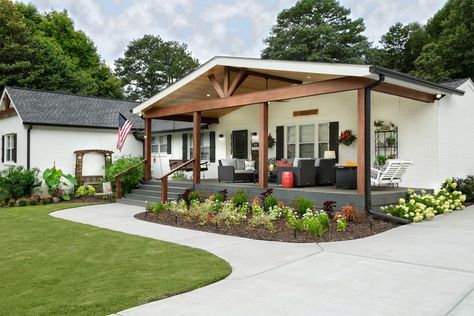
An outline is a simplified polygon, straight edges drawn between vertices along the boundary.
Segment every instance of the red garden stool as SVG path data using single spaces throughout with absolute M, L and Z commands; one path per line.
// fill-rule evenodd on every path
M 292 172 L 290 171 L 283 171 L 282 174 L 282 187 L 285 188 L 293 188 L 294 184 L 294 176 Z

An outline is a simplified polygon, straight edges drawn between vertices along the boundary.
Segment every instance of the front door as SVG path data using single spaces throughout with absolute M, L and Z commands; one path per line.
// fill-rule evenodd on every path
M 233 131 L 232 134 L 232 152 L 233 158 L 246 159 L 248 158 L 248 131 L 246 130 L 239 130 L 237 131 Z

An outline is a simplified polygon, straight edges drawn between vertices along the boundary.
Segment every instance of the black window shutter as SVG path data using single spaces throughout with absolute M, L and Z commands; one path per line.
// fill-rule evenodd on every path
M 12 157 L 13 162 L 17 163 L 17 134 L 13 134 L 12 136 L 13 140 Z
M 215 138 L 215 131 L 211 131 L 209 134 L 210 146 L 210 162 L 214 162 L 216 161 Z
M 276 129 L 276 160 L 280 160 L 284 158 L 284 126 L 277 126 Z
M 182 134 L 182 160 L 186 161 L 188 160 L 187 156 L 188 146 L 187 134 Z
M 4 162 L 5 158 L 5 147 L 4 149 L 5 141 L 5 137 L 6 136 L 2 135 L 2 139 L 1 150 L 2 150 L 1 159 L 2 163 Z
M 172 140 L 172 135 L 170 134 L 168 135 L 167 136 L 167 154 L 171 154 Z
M 339 162 L 339 122 L 330 122 L 329 125 L 329 150 L 335 151 L 336 153 L 336 161 Z

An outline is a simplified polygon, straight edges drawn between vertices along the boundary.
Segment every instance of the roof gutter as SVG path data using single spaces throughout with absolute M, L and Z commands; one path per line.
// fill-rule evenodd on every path
M 382 213 L 378 212 L 372 210 L 371 189 L 371 91 L 376 87 L 384 82 L 385 78 L 385 74 L 379 74 L 379 79 L 376 81 L 365 87 L 364 91 L 365 95 L 364 110 L 364 130 L 365 134 L 364 141 L 364 157 L 365 155 L 364 164 L 365 180 L 364 184 L 365 198 L 364 204 L 366 212 L 372 216 L 378 218 L 385 220 L 391 221 L 400 224 L 405 224 L 409 223 L 409 221 Z
M 449 87 L 444 85 L 438 84 L 425 80 L 406 74 L 386 68 L 374 65 L 369 67 L 369 71 L 372 73 L 392 78 L 419 85 L 451 94 L 464 95 L 464 91 Z

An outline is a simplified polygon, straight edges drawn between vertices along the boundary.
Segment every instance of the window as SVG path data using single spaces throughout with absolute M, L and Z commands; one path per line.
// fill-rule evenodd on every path
M 8 134 L 4 136 L 4 161 L 7 162 L 16 162 L 16 134 Z
M 201 133 L 201 160 L 210 160 L 210 134 L 208 133 Z M 190 153 L 189 157 L 192 158 L 193 156 L 193 135 L 189 133 L 188 141 L 189 139 L 189 153 Z
M 296 126 L 288 126 L 287 129 L 287 158 L 295 158 L 296 156 Z
M 309 158 L 324 157 L 324 151 L 329 150 L 329 123 L 322 123 L 318 124 L 306 124 L 295 126 L 286 126 L 286 156 L 288 159 L 297 157 L 302 158 Z
M 329 150 L 329 123 L 321 123 L 323 124 L 318 124 L 318 145 L 319 157 L 322 158 L 324 157 L 324 152 L 328 150 Z
M 152 138 L 151 151 L 152 153 L 163 154 L 167 154 L 168 152 L 168 135 L 160 135 Z
M 314 134 L 315 127 L 312 123 L 311 125 L 303 125 L 299 126 L 299 157 L 302 158 L 314 158 L 315 148 L 315 132 Z

